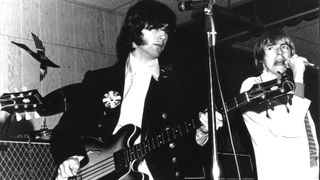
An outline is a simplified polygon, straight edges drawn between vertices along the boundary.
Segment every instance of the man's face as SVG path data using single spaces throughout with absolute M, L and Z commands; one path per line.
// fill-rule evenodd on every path
M 137 46 L 135 51 L 139 52 L 140 55 L 144 56 L 144 58 L 149 59 L 154 59 L 158 58 L 164 49 L 167 43 L 168 39 L 168 34 L 166 30 L 167 25 L 162 28 L 158 29 L 153 29 L 147 30 L 149 29 L 143 29 L 142 32 L 142 36 L 143 44 L 139 46 Z
M 276 44 L 267 44 L 264 48 L 265 53 L 264 60 L 264 71 L 266 71 L 275 75 L 279 74 L 276 72 L 282 73 L 286 71 L 288 67 L 287 68 L 286 61 L 287 61 L 291 58 L 292 54 L 291 55 L 292 50 L 289 44 L 283 40 L 281 41 L 276 42 Z

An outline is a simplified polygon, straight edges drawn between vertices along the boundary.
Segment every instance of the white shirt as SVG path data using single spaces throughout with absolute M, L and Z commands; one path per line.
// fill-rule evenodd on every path
M 314 137 L 317 143 L 314 123 L 308 111 L 310 104 L 310 100 L 303 98 L 294 95 L 292 99 L 292 106 L 288 103 L 274 106 L 274 110 L 269 109 L 267 110 L 270 117 L 266 117 L 266 109 L 256 108 L 243 112 L 243 118 L 250 134 L 255 153 L 258 178 L 260 180 L 311 180 L 318 179 L 318 172 L 319 166 L 310 168 L 310 163 L 308 141 L 304 121 L 306 114 L 308 114 Z M 259 77 L 252 77 L 247 79 L 242 83 L 241 92 L 248 91 L 252 86 L 258 82 L 263 82 L 268 80 L 268 74 L 263 74 Z M 314 171 L 316 173 L 310 173 Z
M 140 128 L 141 128 L 144 106 L 144 104 L 147 92 L 149 88 L 150 82 L 152 77 L 158 80 L 159 74 L 160 74 L 160 70 L 159 66 L 158 59 L 153 60 L 146 63 L 142 63 L 137 59 L 130 53 L 126 66 L 125 82 L 123 100 L 122 102 L 120 115 L 118 123 L 113 133 L 114 134 L 123 126 L 128 124 L 132 124 Z M 150 180 L 154 180 L 146 164 L 145 160 L 139 165 L 138 170 L 148 175 Z M 141 139 L 140 135 L 135 144 L 140 143 Z

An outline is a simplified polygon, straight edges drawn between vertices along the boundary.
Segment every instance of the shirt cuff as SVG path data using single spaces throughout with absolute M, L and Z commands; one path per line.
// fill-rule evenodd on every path
M 297 96 L 302 97 L 300 98 L 305 98 L 304 94 L 305 84 L 304 83 L 300 83 L 296 82 L 295 84 L 296 86 L 294 94 Z

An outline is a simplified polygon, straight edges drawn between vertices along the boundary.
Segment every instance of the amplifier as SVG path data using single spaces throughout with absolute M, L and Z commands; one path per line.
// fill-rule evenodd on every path
M 226 152 L 218 152 L 218 161 L 220 169 L 220 176 L 219 180 L 237 180 L 239 179 L 238 175 L 235 161 L 234 156 L 232 153 Z M 251 157 L 249 154 L 236 154 L 236 155 L 238 162 L 241 178 L 243 180 L 255 180 L 255 171 Z
M 47 180 L 54 179 L 55 172 L 56 168 L 54 164 L 53 158 L 50 152 L 50 144 L 46 142 L 33 142 L 21 140 L 0 140 L 0 179 L 21 180 Z

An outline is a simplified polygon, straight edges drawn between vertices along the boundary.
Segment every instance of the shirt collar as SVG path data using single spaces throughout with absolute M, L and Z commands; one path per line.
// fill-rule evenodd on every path
M 142 63 L 130 53 L 126 65 L 126 75 L 131 74 L 131 75 L 135 75 L 137 73 L 146 73 L 145 70 L 147 69 L 154 79 L 158 81 L 158 79 L 160 75 L 160 70 L 159 63 L 158 59 L 156 59 L 149 61 L 146 63 Z
M 277 76 L 269 72 L 263 71 L 261 75 L 260 74 L 260 79 L 263 83 L 264 82 L 270 81 L 277 78 Z

